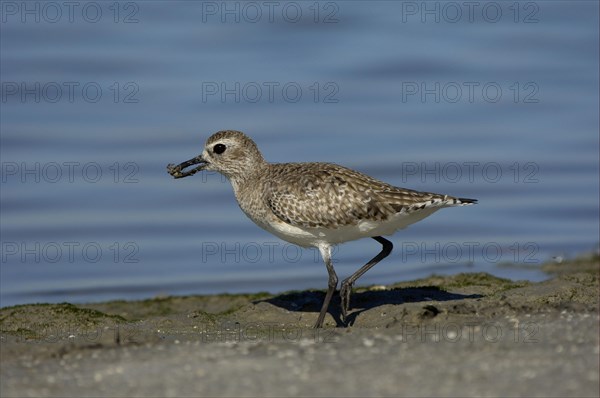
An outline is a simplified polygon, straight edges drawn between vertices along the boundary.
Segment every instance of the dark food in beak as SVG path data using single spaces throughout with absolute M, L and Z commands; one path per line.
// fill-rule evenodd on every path
M 187 161 L 183 162 L 178 165 L 170 164 L 167 165 L 167 169 L 168 173 L 176 179 L 186 177 L 194 174 L 202 170 L 206 165 L 207 163 L 200 155 L 196 157 Z M 188 171 L 182 171 L 186 168 L 196 164 L 200 164 L 200 165 Z

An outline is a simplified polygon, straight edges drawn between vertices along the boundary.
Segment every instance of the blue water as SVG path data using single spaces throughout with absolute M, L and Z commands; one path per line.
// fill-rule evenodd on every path
M 1 223 L 0 306 L 23 303 L 145 298 L 163 294 L 197 294 L 325 288 L 327 271 L 315 251 L 288 245 L 256 227 L 238 210 L 229 183 L 211 172 L 176 181 L 166 173 L 165 164 L 182 162 L 200 153 L 205 138 L 219 129 L 240 129 L 253 137 L 269 161 L 331 161 L 352 167 L 399 186 L 479 199 L 478 206 L 443 210 L 394 236 L 395 253 L 360 279 L 360 284 L 383 284 L 436 274 L 483 271 L 515 279 L 542 280 L 539 264 L 556 256 L 570 257 L 599 248 L 598 1 L 481 2 L 471 12 L 463 2 L 415 2 L 367 1 L 247 3 L 142 1 L 118 3 L 80 2 L 71 15 L 62 2 L 2 2 L 1 45 Z M 343 279 L 380 250 L 376 241 L 364 240 L 341 245 L 336 251 L 336 270 Z

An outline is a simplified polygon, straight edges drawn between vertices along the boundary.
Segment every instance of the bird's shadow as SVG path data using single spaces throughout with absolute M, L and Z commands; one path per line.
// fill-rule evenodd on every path
M 332 315 L 338 326 L 351 326 L 361 312 L 387 304 L 400 304 L 427 301 L 443 301 L 458 300 L 470 298 L 479 298 L 484 296 L 477 294 L 467 295 L 447 292 L 436 286 L 424 286 L 422 287 L 396 288 L 389 290 L 372 290 L 360 292 L 354 292 L 351 297 L 348 319 L 344 322 L 341 315 L 341 301 L 339 297 L 339 290 L 335 293 L 327 312 Z M 319 291 L 303 291 L 282 294 L 268 299 L 259 300 L 255 302 L 266 302 L 289 311 L 306 312 L 319 312 L 325 297 L 325 292 Z M 432 305 L 433 311 L 437 311 Z

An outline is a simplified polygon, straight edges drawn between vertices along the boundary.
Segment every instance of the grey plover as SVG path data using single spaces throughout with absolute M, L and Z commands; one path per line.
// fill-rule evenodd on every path
M 357 239 L 371 237 L 382 245 L 381 252 L 349 277 L 342 281 L 340 288 L 342 319 L 347 323 L 352 288 L 357 279 L 392 252 L 393 244 L 383 237 L 423 219 L 441 208 L 474 204 L 476 200 L 426 192 L 422 192 L 396 187 L 356 171 L 331 163 L 269 163 L 265 161 L 253 140 L 240 131 L 227 130 L 218 132 L 208 138 L 201 155 L 177 165 L 171 164 L 167 166 L 168 171 L 175 179 L 190 176 L 202 170 L 214 170 L 226 176 L 231 182 L 237 202 L 244 213 L 259 226 L 282 239 L 302 247 L 318 247 L 328 272 L 328 289 L 314 328 L 322 327 L 332 297 L 337 287 L 338 279 L 332 263 L 331 252 L 332 246 Z

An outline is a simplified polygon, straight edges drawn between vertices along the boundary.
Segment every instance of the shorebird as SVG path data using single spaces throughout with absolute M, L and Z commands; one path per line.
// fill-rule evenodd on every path
M 382 250 L 372 259 L 349 277 L 343 280 L 340 286 L 342 320 L 347 324 L 352 288 L 358 278 L 391 253 L 393 246 L 390 241 L 382 237 L 423 219 L 441 208 L 475 204 L 477 200 L 426 192 L 422 192 L 396 187 L 351 169 L 333 163 L 270 163 L 265 160 L 254 141 L 242 132 L 230 130 L 214 133 L 206 142 L 202 154 L 177 165 L 169 164 L 166 169 L 175 179 L 193 175 L 202 170 L 218 171 L 229 179 L 240 208 L 258 226 L 286 241 L 302 247 L 317 247 L 328 271 L 328 288 L 314 328 L 322 327 L 329 305 L 338 283 L 338 279 L 332 263 L 331 250 L 334 245 L 367 237 L 373 238 L 382 245 Z

